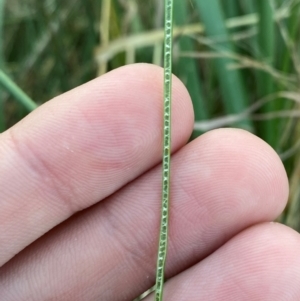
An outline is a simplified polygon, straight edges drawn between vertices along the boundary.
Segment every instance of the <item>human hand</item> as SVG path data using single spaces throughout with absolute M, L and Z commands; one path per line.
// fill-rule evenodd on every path
M 0 267 L 0 301 L 38 301 L 53 300 L 92 301 L 132 300 L 154 284 L 159 230 L 161 191 L 161 169 L 158 165 L 162 156 L 162 69 L 144 64 L 121 68 L 56 98 L 42 106 L 18 124 L 0 136 Z M 185 89 L 178 79 L 173 78 L 172 133 L 171 193 L 170 226 L 166 272 L 165 301 L 200 300 L 211 301 L 222 300 L 300 300 L 300 241 L 298 233 L 282 225 L 270 222 L 280 214 L 285 206 L 288 194 L 288 183 L 284 169 L 276 153 L 264 142 L 250 133 L 234 129 L 213 130 L 185 146 L 193 127 L 192 103 Z M 153 295 L 144 300 L 153 300 Z

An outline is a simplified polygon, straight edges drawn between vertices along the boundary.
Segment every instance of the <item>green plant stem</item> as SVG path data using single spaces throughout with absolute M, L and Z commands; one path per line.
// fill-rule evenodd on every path
M 205 119 L 209 119 L 209 116 L 207 108 L 206 101 L 203 94 L 202 83 L 199 72 L 199 64 L 198 60 L 192 58 L 184 57 L 179 57 L 178 63 L 176 67 L 177 73 L 181 79 L 185 85 L 192 99 L 195 117 L 195 121 L 200 121 Z M 183 26 L 188 19 L 188 9 L 187 4 L 190 2 L 182 1 L 175 1 L 174 6 L 174 22 L 178 27 L 178 25 Z M 179 37 L 179 47 L 181 52 L 195 51 L 194 42 L 190 37 L 182 35 L 184 36 Z M 198 136 L 202 132 L 198 131 L 194 132 L 194 136 Z
M 222 100 L 227 114 L 237 114 L 244 110 L 249 104 L 247 94 L 241 73 L 239 70 L 228 70 L 228 66 L 233 63 L 233 60 L 228 58 L 214 59 L 214 63 L 222 94 Z M 212 40 L 220 40 L 217 47 L 221 50 L 228 51 L 234 53 L 236 49 L 230 40 L 230 36 L 226 27 L 226 24 L 220 0 L 194 0 L 199 11 L 199 13 L 205 26 L 205 30 L 208 38 Z M 233 125 L 248 130 L 253 131 L 254 129 L 253 125 L 250 119 L 246 119 Z
M 274 61 L 275 52 L 275 33 L 274 28 L 273 13 L 269 1 L 262 1 L 258 0 L 257 4 L 259 15 L 259 22 L 258 26 L 259 32 L 257 37 L 258 41 L 258 46 L 259 50 L 258 59 L 259 60 L 266 62 L 272 66 Z M 269 143 L 272 147 L 276 147 L 276 140 L 278 136 L 278 128 L 279 122 L 275 120 L 266 120 L 261 125 L 262 132 L 261 133 L 262 138 Z M 263 72 L 257 72 L 258 94 L 258 98 L 264 97 L 274 92 L 274 83 L 273 79 L 270 75 Z M 269 112 L 275 110 L 278 105 L 276 102 L 270 102 L 263 108 L 262 112 Z
M 0 71 L 0 85 L 2 85 L 15 99 L 17 101 L 25 107 L 28 111 L 32 111 L 37 108 L 37 105 L 16 85 L 1 69 Z
M 171 142 L 171 99 L 172 77 L 172 40 L 173 18 L 173 0 L 165 0 L 165 19 L 164 62 L 164 97 L 163 144 L 163 176 L 162 180 L 163 184 L 162 195 L 161 223 L 160 228 L 159 246 L 157 262 L 156 279 L 155 301 L 162 301 L 163 296 L 164 274 L 167 251 L 169 208 L 170 186 L 170 164 Z

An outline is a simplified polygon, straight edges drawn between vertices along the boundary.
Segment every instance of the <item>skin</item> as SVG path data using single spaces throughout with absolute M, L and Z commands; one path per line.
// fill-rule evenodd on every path
M 161 190 L 162 90 L 162 68 L 141 64 L 120 68 L 52 100 L 39 108 L 23 120 L 0 136 L 0 301 L 85 300 L 132 300 L 154 284 L 159 226 Z M 173 77 L 171 192 L 170 226 L 166 274 L 168 281 L 165 285 L 164 300 L 214 300 L 300 300 L 300 235 L 285 226 L 272 222 L 282 211 L 286 205 L 288 194 L 288 180 L 282 164 L 275 152 L 262 140 L 247 132 L 235 129 L 221 129 L 210 132 L 187 144 L 193 125 L 192 101 L 182 83 Z M 153 296 L 148 296 L 146 300 L 153 300 Z

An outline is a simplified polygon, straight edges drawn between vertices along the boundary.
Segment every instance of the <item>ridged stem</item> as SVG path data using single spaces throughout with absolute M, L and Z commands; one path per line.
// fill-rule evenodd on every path
M 172 77 L 172 41 L 173 19 L 173 0 L 165 0 L 165 28 L 164 51 L 164 104 L 163 137 L 163 160 L 162 164 L 163 168 L 162 173 L 163 173 L 162 182 L 162 198 L 161 221 L 160 229 L 159 246 L 157 262 L 156 279 L 155 301 L 163 301 L 164 274 L 167 251 L 168 228 L 169 210 L 170 184 L 170 164 L 171 142 L 171 99 Z

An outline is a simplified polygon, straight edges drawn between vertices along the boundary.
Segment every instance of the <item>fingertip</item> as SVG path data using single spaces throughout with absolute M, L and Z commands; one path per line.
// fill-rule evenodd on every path
M 109 86 L 112 77 L 116 78 L 120 83 L 126 79 L 126 87 L 137 87 L 141 91 L 151 91 L 152 94 L 155 90 L 161 99 L 160 107 L 163 102 L 163 83 L 164 69 L 161 67 L 156 65 L 144 63 L 137 63 L 139 64 L 126 65 L 110 72 L 103 76 Z M 172 79 L 172 89 L 173 103 L 172 109 L 176 110 L 171 114 L 174 116 L 178 110 L 181 116 L 185 118 L 183 122 L 184 127 L 188 128 L 190 133 L 192 132 L 194 124 L 194 114 L 192 101 L 188 91 L 184 84 L 177 76 L 173 74 Z M 128 94 L 135 90 L 127 89 Z M 143 97 L 147 97 L 146 92 Z
M 277 217 L 283 210 L 287 203 L 289 192 L 289 184 L 287 175 L 283 164 L 280 158 L 273 148 L 260 138 L 249 132 L 241 129 L 227 128 L 223 128 L 210 131 L 200 137 L 210 157 L 218 158 L 222 157 L 222 164 L 225 166 L 220 166 L 219 171 L 226 173 L 226 170 L 232 170 L 232 177 L 236 177 L 236 185 L 242 184 L 246 181 L 245 185 L 254 191 L 259 192 L 260 197 L 257 200 L 249 199 L 254 203 L 258 201 L 263 207 L 268 206 L 273 209 L 268 211 L 272 214 L 272 220 L 275 212 Z

